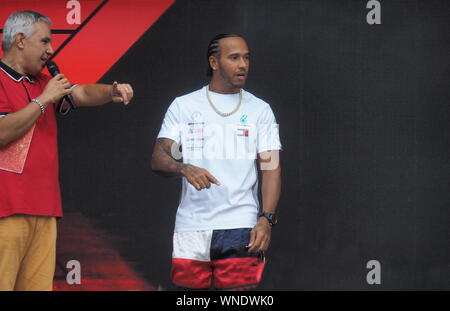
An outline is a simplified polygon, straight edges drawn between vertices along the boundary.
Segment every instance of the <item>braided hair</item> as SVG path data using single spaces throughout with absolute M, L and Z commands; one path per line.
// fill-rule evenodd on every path
M 213 72 L 209 62 L 209 58 L 210 56 L 214 56 L 218 58 L 220 57 L 219 40 L 225 38 L 234 37 L 238 37 L 242 38 L 243 37 L 237 34 L 228 34 L 222 33 L 224 34 L 219 34 L 213 37 L 209 43 L 208 45 L 207 54 L 207 61 L 208 67 L 207 72 L 207 76 L 211 77 Z

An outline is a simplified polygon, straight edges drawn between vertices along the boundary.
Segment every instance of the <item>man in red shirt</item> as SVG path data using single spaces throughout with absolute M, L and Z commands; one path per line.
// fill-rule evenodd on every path
M 62 73 L 52 77 L 40 73 L 53 53 L 49 18 L 33 11 L 20 11 L 12 14 L 7 20 L 3 29 L 2 48 L 4 53 L 0 63 L 0 160 L 4 165 L 0 169 L 0 290 L 52 290 L 52 284 L 55 267 L 56 217 L 61 217 L 62 213 L 58 173 L 57 132 L 54 104 L 59 102 L 66 94 L 71 94 L 77 107 L 102 105 L 112 101 L 128 104 L 133 96 L 133 88 L 128 84 L 119 84 L 115 82 L 111 85 L 98 84 L 78 85 L 73 86 Z M 24 137 L 30 137 L 28 151 L 25 156 L 15 156 L 16 149 L 25 147 Z M 21 173 L 8 169 L 8 163 L 16 162 L 25 160 Z

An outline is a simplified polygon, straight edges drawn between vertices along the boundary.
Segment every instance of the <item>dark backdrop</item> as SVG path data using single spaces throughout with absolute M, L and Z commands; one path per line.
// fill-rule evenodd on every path
M 275 228 L 261 290 L 374 290 L 450 289 L 448 281 L 449 255 L 449 97 L 449 1 L 382 1 L 382 25 L 368 25 L 366 21 L 366 1 L 209 1 L 177 1 L 100 81 L 108 84 L 115 80 L 132 83 L 136 95 L 128 107 L 117 104 L 79 110 L 59 119 L 59 132 L 62 194 L 65 211 L 78 211 L 99 221 L 100 225 L 125 239 L 119 251 L 126 259 L 137 263 L 137 267 L 151 284 L 173 290 L 169 277 L 173 224 L 180 191 L 180 179 L 164 179 L 152 173 L 150 167 L 151 151 L 165 112 L 173 98 L 199 88 L 207 83 L 205 51 L 211 37 L 222 32 L 241 33 L 247 40 L 252 54 L 250 74 L 246 89 L 270 103 L 278 120 L 284 150 L 282 154 L 283 185 L 279 211 L 280 224 Z M 381 264 L 381 285 L 368 285 L 366 262 L 376 258 Z

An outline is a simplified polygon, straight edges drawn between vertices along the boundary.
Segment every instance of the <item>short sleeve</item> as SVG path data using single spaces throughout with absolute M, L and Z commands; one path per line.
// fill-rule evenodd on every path
M 10 105 L 5 100 L 4 101 L 5 97 L 0 97 L 0 116 L 4 115 L 3 116 L 12 111 Z
M 166 113 L 159 133 L 157 138 L 168 138 L 174 140 L 179 145 L 181 141 L 181 136 L 180 132 L 181 128 L 179 108 L 176 98 L 169 107 Z
M 282 147 L 280 142 L 279 133 L 279 126 L 276 121 L 275 117 L 269 105 L 268 104 L 258 119 L 257 126 L 258 137 L 257 140 L 257 153 L 261 153 L 270 150 L 281 150 Z
M 3 103 L 0 100 L 0 118 L 6 116 L 9 112 L 10 114 L 11 110 L 8 105 Z
M 0 117 L 4 116 L 9 113 L 12 112 L 12 108 L 11 107 L 6 100 L 6 94 L 4 93 L 4 89 L 0 82 Z

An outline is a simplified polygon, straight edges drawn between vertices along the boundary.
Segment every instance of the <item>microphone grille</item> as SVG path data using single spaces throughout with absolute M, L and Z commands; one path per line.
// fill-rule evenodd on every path
M 48 70 L 52 76 L 54 76 L 58 74 L 59 74 L 59 69 L 54 61 L 50 60 L 48 61 L 47 61 L 46 65 Z

